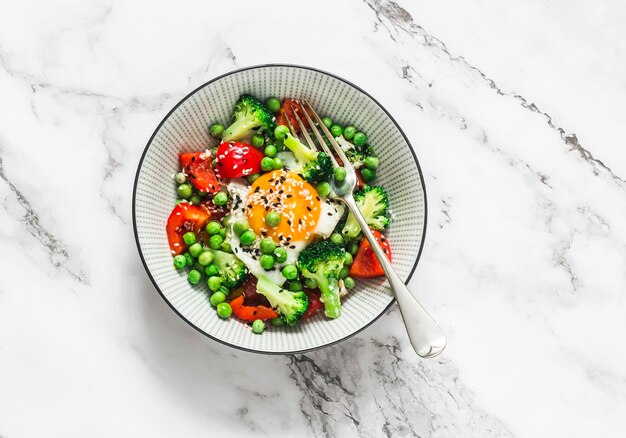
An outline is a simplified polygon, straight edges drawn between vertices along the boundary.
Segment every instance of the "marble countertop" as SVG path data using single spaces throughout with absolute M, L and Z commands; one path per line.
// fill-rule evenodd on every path
M 626 428 L 626 349 L 619 333 L 626 333 L 626 63 L 626 7 L 619 1 L 436 2 L 372 0 L 301 2 L 198 2 L 96 0 L 88 2 L 0 1 L 0 413 L 0 437 L 218 436 L 561 437 L 622 437 Z M 412 141 L 424 171 L 430 211 L 425 249 L 411 284 L 450 337 L 446 352 L 435 360 L 419 360 L 411 350 L 396 307 L 367 330 L 339 345 L 304 355 L 264 356 L 236 351 L 205 338 L 177 317 L 154 290 L 137 256 L 131 224 L 132 185 L 139 157 L 156 125 L 179 99 L 208 79 L 235 68 L 271 62 L 304 64 L 334 72 L 368 90 L 394 115 Z

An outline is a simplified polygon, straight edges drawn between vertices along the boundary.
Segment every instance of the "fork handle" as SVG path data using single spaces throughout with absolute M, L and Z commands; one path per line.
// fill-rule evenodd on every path
M 429 358 L 434 357 L 441 353 L 446 346 L 447 340 L 442 330 L 416 299 L 394 269 L 379 245 L 360 211 L 352 195 L 347 195 L 342 199 L 355 217 L 384 270 L 400 309 L 411 344 L 418 355 L 423 358 Z

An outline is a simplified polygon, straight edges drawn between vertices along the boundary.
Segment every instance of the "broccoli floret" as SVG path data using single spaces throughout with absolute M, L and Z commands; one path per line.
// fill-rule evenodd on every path
M 364 152 L 355 145 L 347 140 L 342 136 L 337 139 L 338 143 L 346 155 L 348 159 L 354 168 L 357 169 L 364 165 L 364 161 L 367 156 Z
M 317 241 L 301 252 L 297 262 L 303 276 L 315 280 L 321 292 L 321 300 L 324 304 L 325 310 L 325 315 L 329 318 L 338 318 L 341 313 L 341 308 L 339 294 L 340 288 L 338 282 L 339 278 L 339 274 L 343 266 L 345 258 L 345 250 L 340 246 L 330 241 Z
M 231 290 L 241 286 L 245 280 L 248 272 L 244 263 L 234 255 L 223 251 L 215 250 L 211 250 L 214 256 L 213 264 L 215 264 L 223 281 L 223 285 L 224 285 Z
M 224 132 L 222 141 L 235 141 L 249 138 L 255 130 L 266 132 L 272 135 L 275 127 L 274 116 L 262 102 L 249 95 L 242 95 L 236 104 L 233 118 L 233 122 Z
M 266 297 L 273 308 L 277 309 L 283 322 L 288 325 L 292 325 L 299 321 L 309 308 L 310 302 L 308 297 L 304 291 L 293 292 L 282 288 L 261 274 L 258 278 L 256 287 L 258 292 Z
M 328 181 L 333 173 L 334 167 L 330 157 L 324 152 L 317 152 L 310 149 L 299 141 L 298 139 L 287 133 L 284 140 L 284 144 L 293 154 L 297 162 L 297 168 L 292 170 L 302 175 L 304 179 L 311 183 L 315 183 L 323 181 Z
M 387 212 L 389 205 L 388 197 L 386 192 L 381 186 L 366 186 L 365 188 L 354 193 L 354 198 L 359 209 L 370 227 L 376 230 L 382 231 L 389 225 L 390 221 Z M 357 236 L 361 230 L 354 216 L 350 213 L 342 231 L 342 236 L 352 238 Z

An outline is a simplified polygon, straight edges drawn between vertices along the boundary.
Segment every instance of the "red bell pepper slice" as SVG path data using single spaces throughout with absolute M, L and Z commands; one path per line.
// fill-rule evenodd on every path
M 278 316 L 277 312 L 272 309 L 272 308 L 261 305 L 255 306 L 248 306 L 244 305 L 244 295 L 242 294 L 230 301 L 229 303 L 232 309 L 233 314 L 239 318 L 245 321 L 251 322 L 257 319 L 266 320 L 274 318 Z
M 214 193 L 219 191 L 220 185 L 211 166 L 211 155 L 203 152 L 195 152 L 193 153 L 184 153 L 179 155 L 179 159 L 180 167 L 187 176 L 188 180 L 199 190 L 209 193 Z
M 360 245 L 349 272 L 350 276 L 360 278 L 370 278 L 384 276 L 384 271 L 367 239 L 363 238 Z M 392 256 L 388 240 L 378 231 L 372 230 L 373 233 L 379 245 L 385 253 L 389 261 L 392 261 Z
M 192 205 L 185 202 L 181 202 L 173 209 L 167 221 L 166 230 L 169 244 L 172 254 L 177 255 L 185 251 L 186 245 L 183 239 L 183 235 L 187 232 L 192 231 L 197 234 L 205 227 L 210 217 L 209 213 L 204 208 Z
M 264 157 L 263 153 L 249 144 L 238 142 L 225 142 L 218 147 L 217 156 L 216 174 L 221 178 L 236 178 L 243 177 L 257 173 L 261 171 L 261 162 Z
M 295 131 L 299 133 L 301 130 L 299 125 L 293 113 L 292 104 L 294 104 L 296 108 L 298 108 L 298 104 L 296 104 L 294 99 L 289 98 L 284 100 L 282 104 L 279 112 L 276 118 L 276 124 L 288 126 L 286 121 L 285 116 L 286 115 Z M 296 109 L 297 113 L 304 126 L 308 128 L 309 125 L 305 115 L 298 109 Z M 313 114 L 308 107 L 302 105 L 307 109 L 307 113 L 308 113 L 312 120 L 314 120 Z

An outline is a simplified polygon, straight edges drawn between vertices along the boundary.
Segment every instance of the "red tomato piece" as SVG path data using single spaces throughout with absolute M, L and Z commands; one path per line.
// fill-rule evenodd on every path
M 350 276 L 361 278 L 370 278 L 384 276 L 384 271 L 367 239 L 363 238 L 360 245 L 349 272 Z M 380 247 L 383 249 L 389 261 L 392 261 L 392 256 L 388 240 L 378 231 L 372 230 Z
M 320 294 L 319 290 L 306 290 L 305 292 L 309 298 L 310 302 L 309 307 L 305 313 L 302 318 L 304 320 L 308 319 L 315 315 L 322 306 L 320 299 Z
M 189 203 L 182 202 L 175 206 L 168 219 L 166 229 L 169 245 L 172 253 L 175 255 L 181 254 L 185 250 L 186 246 L 183 239 L 183 235 L 187 232 L 192 231 L 197 234 L 204 229 L 210 217 L 209 213 L 203 208 L 189 204 Z
M 276 124 L 288 126 L 286 122 L 285 115 L 289 118 L 289 121 L 297 133 L 301 131 L 300 127 L 293 113 L 292 103 L 297 109 L 298 105 L 296 104 L 294 99 L 289 98 L 284 100 L 282 104 L 279 112 L 276 118 Z M 305 116 L 298 108 L 296 111 L 300 119 L 303 123 L 306 128 L 310 127 Z M 312 113 L 308 107 L 307 112 L 313 121 L 314 117 Z
M 217 154 L 217 159 L 216 174 L 221 178 L 233 178 L 244 177 L 261 171 L 261 162 L 264 157 L 263 153 L 249 144 L 238 142 L 225 142 L 218 147 Z
M 179 162 L 182 170 L 187 175 L 188 179 L 197 189 L 205 192 L 212 193 L 219 191 L 219 183 L 211 166 L 211 162 L 212 158 L 207 154 L 203 152 L 198 152 L 196 153 L 184 153 L 179 155 Z
M 242 320 L 251 322 L 257 319 L 266 320 L 277 317 L 278 315 L 272 308 L 261 305 L 255 306 L 248 306 L 244 305 L 244 295 L 242 294 L 229 302 L 232 309 L 233 314 Z

